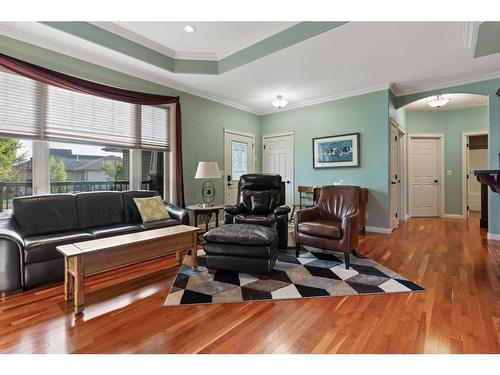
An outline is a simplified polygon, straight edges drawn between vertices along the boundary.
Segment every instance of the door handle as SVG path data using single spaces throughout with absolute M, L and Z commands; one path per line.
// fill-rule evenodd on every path
M 438 183 L 439 182 L 438 179 L 434 179 L 434 183 Z
M 290 181 L 288 180 L 285 182 L 288 184 L 290 184 Z

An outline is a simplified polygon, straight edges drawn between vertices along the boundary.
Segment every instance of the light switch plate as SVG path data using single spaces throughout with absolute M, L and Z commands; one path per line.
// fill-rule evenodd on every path
M 447 170 L 447 175 L 450 176 L 452 175 L 452 170 Z

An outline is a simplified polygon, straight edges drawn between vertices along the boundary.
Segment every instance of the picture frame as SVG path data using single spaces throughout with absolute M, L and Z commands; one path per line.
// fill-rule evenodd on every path
M 344 134 L 313 138 L 313 168 L 331 168 L 354 167 L 360 167 L 360 133 L 350 133 L 348 134 Z

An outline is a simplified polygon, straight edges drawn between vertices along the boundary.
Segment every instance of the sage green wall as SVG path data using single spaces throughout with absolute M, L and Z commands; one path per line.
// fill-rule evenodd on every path
M 468 132 L 488 129 L 488 111 L 487 107 L 474 108 L 450 111 L 414 111 L 410 110 L 406 111 L 406 119 L 407 129 L 410 134 L 427 133 L 437 133 L 444 134 L 444 144 L 445 152 L 444 156 L 445 166 L 445 214 L 462 215 L 462 132 Z M 452 176 L 446 175 L 448 170 L 452 170 Z
M 210 160 L 217 161 L 222 170 L 223 164 L 223 127 L 250 133 L 254 133 L 256 137 L 256 171 L 260 171 L 261 147 L 260 118 L 256 115 L 240 110 L 138 78 L 80 60 L 0 35 L 0 50 L 5 54 L 39 65 L 68 74 L 90 80 L 126 89 L 165 95 L 180 96 L 183 126 L 183 157 L 185 196 L 187 204 L 200 202 L 201 181 L 194 179 L 197 163 L 201 160 Z M 217 194 L 216 203 L 223 203 L 223 190 L 222 179 L 215 181 Z
M 490 80 L 455 86 L 398 97 L 396 99 L 396 108 L 400 108 L 407 104 L 426 97 L 434 95 L 452 93 L 468 93 L 484 95 L 488 96 L 488 136 L 489 169 L 500 169 L 499 161 L 500 143 L 500 97 L 495 94 L 500 87 L 500 78 Z M 488 233 L 495 235 L 500 235 L 500 194 L 492 193 L 489 189 L 489 201 L 488 220 L 489 224 Z
M 369 188 L 369 197 L 367 207 L 368 217 L 367 226 L 389 228 L 388 200 L 388 122 L 389 92 L 385 90 L 359 96 L 266 115 L 261 117 L 262 131 L 263 135 L 294 131 L 294 168 L 295 172 L 294 181 L 295 187 L 302 185 L 328 185 L 342 179 L 344 184 L 360 185 Z M 360 132 L 360 167 L 344 168 L 313 169 L 312 160 L 312 138 L 355 132 Z

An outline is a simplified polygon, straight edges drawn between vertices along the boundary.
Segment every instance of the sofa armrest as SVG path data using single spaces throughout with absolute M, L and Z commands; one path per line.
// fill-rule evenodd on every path
M 314 207 L 312 208 L 300 210 L 296 212 L 296 217 L 295 221 L 298 225 L 298 223 L 316 219 L 320 217 L 320 212 L 318 208 Z
M 23 258 L 24 242 L 19 228 L 13 217 L 8 213 L 0 214 L 0 295 L 22 289 L 23 285 Z
M 15 242 L 20 248 L 24 248 L 24 242 L 23 237 L 21 231 L 14 218 L 10 212 L 5 212 L 0 215 L 0 238 L 4 238 Z
M 281 206 L 279 206 L 274 209 L 274 213 L 276 216 L 283 215 L 287 215 L 291 210 L 289 206 L 283 205 Z
M 185 225 L 189 225 L 189 215 L 188 210 L 182 208 L 177 206 L 170 203 L 165 202 L 165 206 L 171 218 L 179 221 L 183 224 Z

